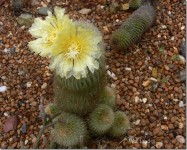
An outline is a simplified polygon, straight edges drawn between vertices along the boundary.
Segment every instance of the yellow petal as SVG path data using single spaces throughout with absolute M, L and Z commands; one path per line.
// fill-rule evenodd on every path
M 44 57 L 49 55 L 51 52 L 51 50 L 49 46 L 45 44 L 45 43 L 42 38 L 39 38 L 35 40 L 28 43 L 29 49 L 37 53 L 38 54 L 40 54 L 40 56 L 44 56 Z

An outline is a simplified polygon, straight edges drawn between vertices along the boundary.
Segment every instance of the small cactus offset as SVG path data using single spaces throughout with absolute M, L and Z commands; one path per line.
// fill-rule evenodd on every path
M 93 133 L 97 135 L 102 135 L 106 133 L 110 128 L 112 125 L 114 121 L 114 115 L 113 110 L 108 106 L 103 104 L 99 104 L 101 105 L 98 105 L 94 111 L 90 114 L 88 124 L 89 122 L 89 126 Z
M 51 60 L 49 68 L 54 72 L 54 96 L 55 100 L 54 103 L 48 104 L 45 109 L 48 119 L 44 124 L 44 128 L 51 126 L 51 142 L 50 146 L 54 148 L 69 147 L 77 148 L 86 143 L 87 139 L 97 136 L 107 134 L 111 131 L 111 132 L 115 137 L 124 133 L 124 128 L 126 131 L 127 125 L 123 120 L 128 121 L 123 115 L 114 115 L 115 101 L 115 91 L 107 86 L 106 78 L 105 61 L 103 42 L 101 34 L 98 29 L 89 23 L 77 21 L 72 21 L 68 16 L 64 14 L 64 9 L 55 6 L 54 12 L 55 16 L 49 11 L 45 21 L 39 18 L 35 19 L 33 24 L 29 31 L 36 40 L 29 42 L 29 48 L 36 53 L 44 57 L 49 56 L 50 60 Z M 118 131 L 114 126 L 119 127 Z
M 117 137 L 122 136 L 126 131 L 127 133 L 127 129 L 130 127 L 130 123 L 128 118 L 124 112 L 118 111 L 114 113 L 114 122 L 110 130 L 109 131 L 109 135 L 113 137 Z
M 123 50 L 127 49 L 127 48 L 135 43 L 140 39 L 144 32 L 152 26 L 154 22 L 156 14 L 156 12 L 153 6 L 151 6 L 148 2 L 140 7 L 135 11 L 133 13 L 121 26 L 120 28 L 115 31 L 114 32 L 112 35 L 111 42 L 112 46 L 114 49 Z
M 129 0 L 129 8 L 135 9 L 139 8 L 142 4 L 142 0 Z
M 109 106 L 109 107 L 114 108 L 115 104 L 115 98 L 116 98 L 114 89 L 111 88 L 107 86 L 106 85 L 104 89 L 103 90 L 103 91 L 101 95 L 101 99 L 100 97 L 101 101 L 101 103 L 102 103 Z
M 58 121 L 58 123 L 54 125 L 54 127 L 51 131 L 52 139 L 57 143 L 66 147 L 75 146 L 80 145 L 81 140 L 86 141 L 87 135 L 87 130 L 84 121 L 80 118 L 72 114 L 66 113 L 62 113 L 61 115 L 54 119 L 54 121 Z

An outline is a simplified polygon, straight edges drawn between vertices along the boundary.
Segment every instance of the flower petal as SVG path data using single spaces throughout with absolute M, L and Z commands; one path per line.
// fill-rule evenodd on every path
M 40 56 L 44 56 L 44 57 L 50 54 L 51 52 L 51 50 L 49 46 L 44 42 L 43 38 L 39 38 L 35 40 L 28 43 L 29 49 L 37 53 L 38 54 L 40 54 Z

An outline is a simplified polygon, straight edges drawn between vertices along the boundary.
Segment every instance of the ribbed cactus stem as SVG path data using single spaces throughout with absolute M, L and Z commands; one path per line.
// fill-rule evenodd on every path
M 146 30 L 150 28 L 153 24 L 155 19 L 156 13 L 154 7 L 147 3 L 138 8 L 137 10 L 133 12 L 133 14 L 129 16 L 121 26 L 120 28 L 115 31 L 112 35 L 111 43 L 113 48 L 116 49 L 120 50 L 124 50 L 130 46 L 138 41 Z
M 54 82 L 54 87 L 55 101 L 59 110 L 67 111 L 68 112 L 77 114 L 82 116 L 85 115 L 93 110 L 97 105 L 99 103 L 101 94 L 106 83 L 105 74 L 104 63 L 100 63 L 100 68 L 93 73 L 89 72 L 86 78 L 82 78 L 78 80 L 73 77 L 69 79 L 64 79 L 59 76 L 55 75 Z M 102 61 L 104 60 L 99 60 Z

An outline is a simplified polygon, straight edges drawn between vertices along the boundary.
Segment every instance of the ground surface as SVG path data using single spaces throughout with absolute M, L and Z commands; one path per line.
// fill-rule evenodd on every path
M 109 75 L 108 78 L 109 84 L 116 88 L 116 93 L 117 97 L 116 102 L 120 109 L 126 112 L 130 119 L 131 123 L 131 127 L 126 135 L 120 139 L 111 140 L 103 139 L 97 140 L 90 144 L 90 148 L 180 148 L 185 148 L 185 143 L 179 142 L 176 137 L 181 136 L 185 139 L 185 101 L 186 97 L 185 92 L 185 84 L 178 79 L 178 73 L 185 68 L 185 62 L 178 59 L 179 50 L 180 44 L 185 36 L 185 12 L 186 8 L 183 0 L 164 0 L 166 1 L 159 0 L 158 12 L 155 24 L 150 30 L 145 33 L 139 44 L 134 45 L 129 49 L 129 53 L 125 55 L 123 53 L 110 48 L 109 41 L 112 31 L 116 29 L 133 11 L 126 11 L 118 10 L 112 15 L 109 10 L 109 5 L 102 5 L 104 1 L 90 0 L 74 0 L 70 3 L 65 4 L 65 0 L 54 0 L 50 3 L 44 1 L 32 6 L 27 6 L 26 10 L 32 13 L 36 17 L 41 15 L 37 15 L 37 7 L 41 7 L 45 3 L 48 7 L 52 7 L 56 5 L 64 7 L 71 18 L 88 20 L 92 22 L 102 31 L 106 45 L 106 59 L 109 71 L 115 74 L 112 79 Z M 0 148 L 19 148 L 24 146 L 26 148 L 32 148 L 41 125 L 41 120 L 39 116 L 39 105 L 48 103 L 53 101 L 53 74 L 48 68 L 48 60 L 32 53 L 28 50 L 27 44 L 31 39 L 27 28 L 21 28 L 18 24 L 10 6 L 9 2 L 5 2 L 0 7 L 0 86 L 7 86 L 7 91 L 0 93 Z M 19 121 L 17 130 L 4 133 L 3 126 L 8 116 L 18 115 Z M 81 15 L 78 11 L 83 8 L 91 9 L 90 15 Z M 47 133 L 42 137 L 41 148 L 43 148 Z M 149 80 L 152 76 L 157 82 Z M 127 1 L 121 1 L 122 4 Z

